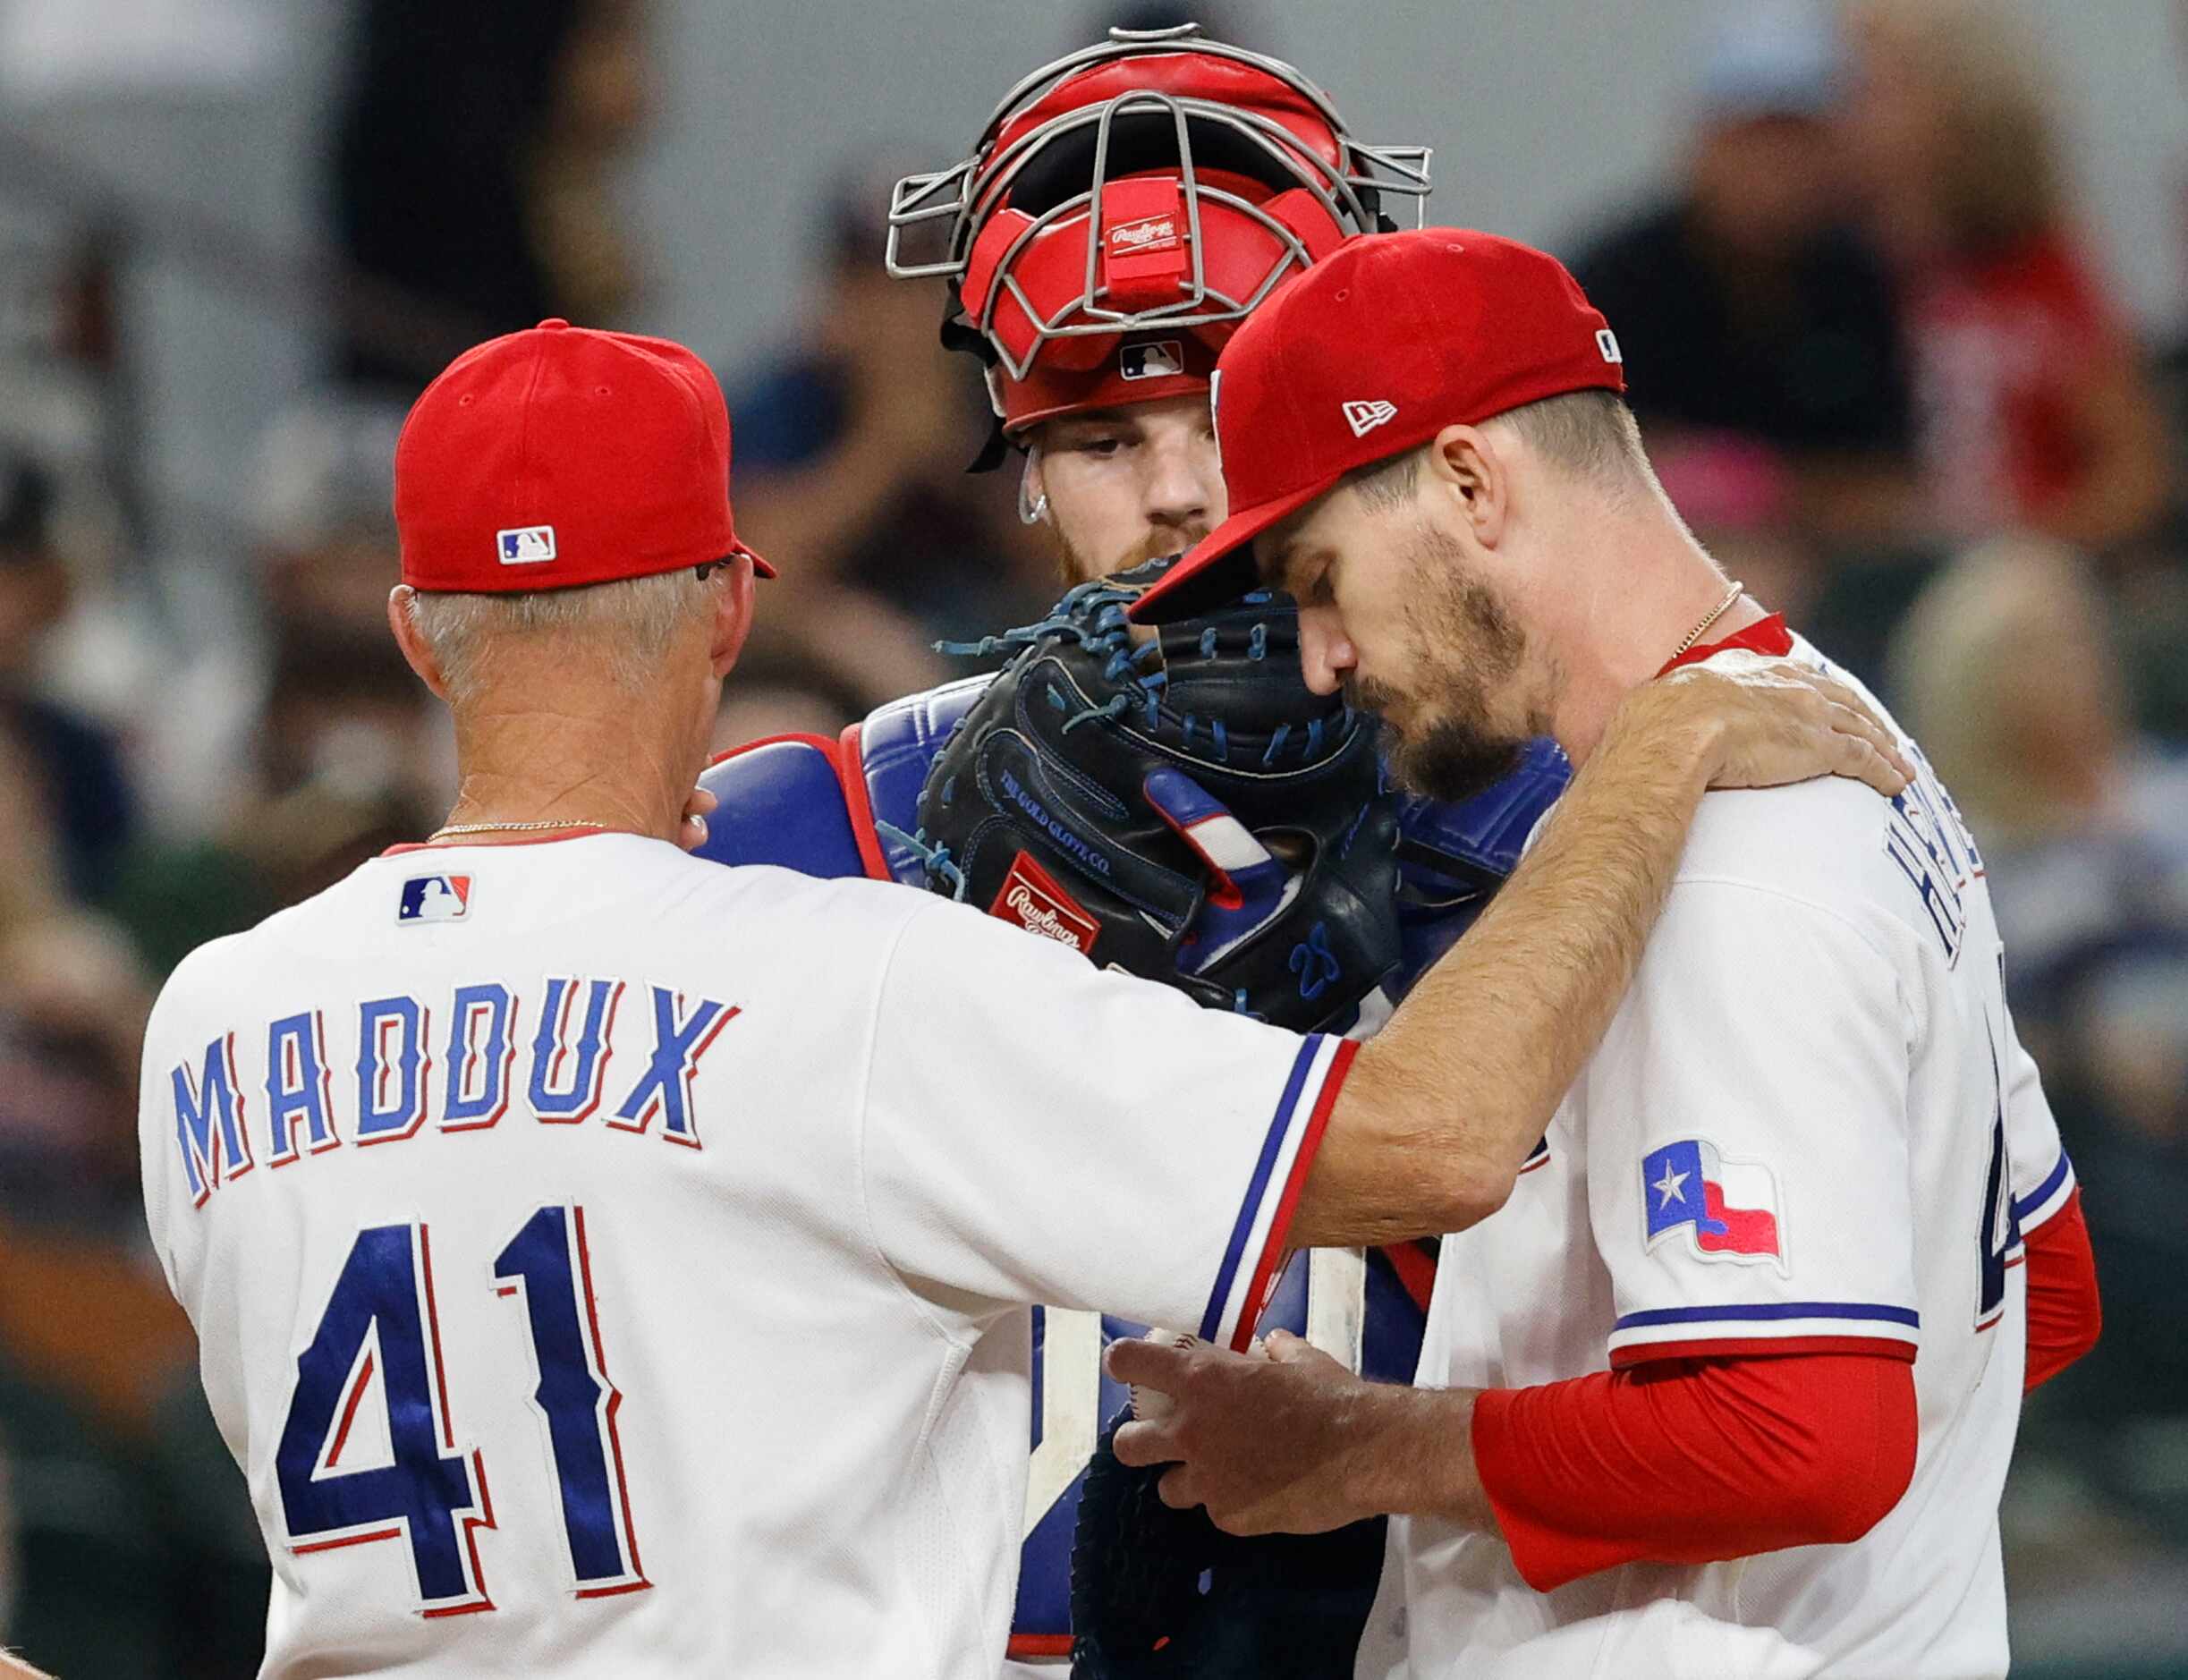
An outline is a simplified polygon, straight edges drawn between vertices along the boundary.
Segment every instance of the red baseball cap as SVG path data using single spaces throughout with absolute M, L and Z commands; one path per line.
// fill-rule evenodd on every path
M 744 555 L 762 577 L 774 570 L 734 536 L 729 496 L 731 425 L 720 389 L 709 369 L 688 349 L 666 340 L 581 328 L 557 318 L 478 345 L 454 361 L 413 404 L 396 445 L 394 504 L 404 582 L 426 591 L 522 592 L 560 589 L 658 573 Z
M 1130 607 L 1131 617 L 1151 624 L 1192 616 L 1225 604 L 1255 586 L 1251 539 L 1334 488 L 1345 474 L 1427 443 L 1448 424 L 1471 423 L 1547 397 L 1586 388 L 1624 390 L 1619 349 L 1606 322 L 1556 259 L 1527 245 L 1475 230 L 1436 228 L 1357 236 L 1281 290 L 1239 328 L 1220 356 L 1213 394 L 1230 515 Z

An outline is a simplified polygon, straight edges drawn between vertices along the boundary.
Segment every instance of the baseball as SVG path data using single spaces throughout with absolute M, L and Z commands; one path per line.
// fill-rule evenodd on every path
M 1131 1385 L 1130 1398 L 1133 1418 L 1140 1421 L 1158 1421 L 1167 1417 L 1174 1409 L 1174 1402 L 1168 1396 L 1158 1391 Z M 1198 1344 L 1199 1338 L 1192 1334 L 1169 1331 L 1158 1327 L 1148 1329 L 1141 1339 L 1185 1350 Z

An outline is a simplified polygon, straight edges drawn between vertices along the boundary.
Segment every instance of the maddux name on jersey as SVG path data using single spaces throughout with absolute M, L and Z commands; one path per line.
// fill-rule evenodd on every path
M 198 1057 L 169 1069 L 176 1144 L 195 1205 L 250 1171 L 259 1158 L 276 1168 L 337 1149 L 407 1141 L 429 1127 L 448 1133 L 494 1128 L 518 1107 L 521 1124 L 578 1125 L 604 1112 L 607 1127 L 643 1135 L 658 1121 L 660 1138 L 697 1150 L 703 1144 L 693 1082 L 700 1060 L 740 1012 L 739 1006 L 619 979 L 549 977 L 524 992 L 491 980 L 462 985 L 429 1000 L 405 995 L 372 998 L 339 1009 L 314 1008 L 213 1037 Z M 329 1026 L 343 1036 L 330 1056 Z

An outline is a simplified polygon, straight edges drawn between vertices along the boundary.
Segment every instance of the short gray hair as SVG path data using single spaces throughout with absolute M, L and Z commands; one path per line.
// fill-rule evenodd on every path
M 626 693 L 639 694 L 654 675 L 686 621 L 712 607 L 713 589 L 695 587 L 687 567 L 671 572 L 566 589 L 521 593 L 418 591 L 406 601 L 409 618 L 439 667 L 452 705 L 465 705 L 489 678 L 496 650 L 526 642 L 565 647 L 577 658 L 589 658 Z
M 1583 389 L 1548 397 L 1496 414 L 1489 422 L 1505 426 L 1539 456 L 1566 471 L 1615 488 L 1655 484 L 1634 415 L 1617 394 L 1604 389 Z M 1425 445 L 1353 471 L 1345 477 L 1371 512 L 1393 513 L 1413 497 Z

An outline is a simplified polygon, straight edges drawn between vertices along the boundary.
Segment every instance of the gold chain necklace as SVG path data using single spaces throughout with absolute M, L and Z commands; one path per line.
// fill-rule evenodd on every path
M 1668 663 L 1676 661 L 1696 645 L 1701 637 L 1734 603 L 1743 592 L 1743 584 L 1735 579 L 1731 584 L 1726 595 L 1686 635 L 1675 649 Z
M 544 820 L 497 822 L 479 822 L 445 826 L 428 837 L 429 841 L 447 836 L 499 832 L 566 830 L 575 828 L 606 830 L 606 825 L 598 822 L 578 819 Z

